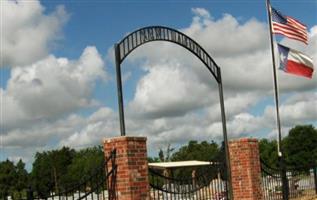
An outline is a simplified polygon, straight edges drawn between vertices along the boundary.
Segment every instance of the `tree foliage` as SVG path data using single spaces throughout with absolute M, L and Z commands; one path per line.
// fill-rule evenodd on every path
M 20 159 L 16 165 L 15 169 L 16 177 L 15 186 L 15 190 L 19 192 L 20 193 L 26 188 L 27 188 L 29 180 L 29 175 L 25 168 L 25 163 Z
M 1 197 L 7 196 L 8 195 L 10 191 L 14 189 L 15 173 L 15 168 L 14 163 L 8 160 L 5 160 L 7 161 L 1 163 L 0 166 L 0 193 Z
M 219 154 L 220 150 L 218 144 L 213 141 L 212 140 L 209 144 L 207 141 L 202 141 L 201 143 L 192 140 L 186 145 L 182 147 L 176 152 L 172 154 L 171 159 L 173 161 L 193 160 L 208 161 L 215 160 Z
M 10 194 L 14 199 L 18 199 L 22 197 L 22 191 L 27 187 L 28 181 L 28 174 L 26 170 L 25 169 L 25 165 L 21 159 L 20 159 L 16 165 L 12 162 L 8 160 L 1 162 L 0 163 L 0 199 L 3 199 Z
M 278 166 L 278 159 L 277 148 L 277 144 L 276 140 L 273 140 L 271 141 L 267 139 L 262 139 L 259 141 L 259 145 L 260 157 L 265 163 L 274 168 L 277 168 Z
M 161 149 L 160 149 L 158 154 L 159 158 L 158 156 L 160 162 L 167 162 L 171 161 L 171 156 L 172 152 L 176 149 L 174 147 L 173 149 L 169 143 L 167 147 L 167 148 L 164 154 L 164 151 Z
M 51 192 L 57 192 L 62 191 L 68 188 L 77 184 L 84 179 L 89 177 L 90 174 L 104 163 L 104 155 L 101 147 L 96 147 L 88 148 L 76 151 L 67 147 L 62 147 L 64 148 L 58 150 L 46 151 L 36 154 L 34 164 L 33 162 L 32 176 L 33 188 L 41 197 L 45 197 Z
M 93 172 L 104 163 L 104 154 L 102 148 L 99 146 L 76 151 L 73 149 L 66 147 L 57 150 L 45 151 L 36 153 L 31 174 L 28 174 L 25 169 L 25 165 L 22 160 L 15 164 L 8 160 L 0 162 L 0 199 L 5 199 L 9 194 L 14 199 L 18 199 L 25 196 L 25 191 L 31 184 L 34 191 L 39 195 L 43 197 L 47 196 L 50 192 L 57 192 L 77 183 L 89 176 Z M 311 125 L 298 125 L 289 131 L 288 137 L 283 138 L 282 145 L 287 165 L 295 167 L 300 167 L 314 163 L 317 164 L 317 130 Z M 199 142 L 194 140 L 176 150 L 169 145 L 166 151 L 160 150 L 158 157 L 148 158 L 148 162 L 179 161 L 190 160 L 213 161 L 225 160 L 224 148 L 213 141 L 209 142 L 205 141 Z M 259 141 L 260 157 L 269 165 L 273 167 L 277 167 L 277 142 L 274 140 L 263 139 Z
M 77 152 L 73 159 L 71 164 L 67 167 L 67 172 L 65 177 L 66 177 L 68 181 L 68 185 L 78 182 L 88 177 L 90 174 L 104 163 L 104 154 L 100 145 L 99 147 L 88 148 L 81 150 Z
M 284 152 L 285 154 L 287 163 L 292 166 L 297 167 L 312 165 L 317 163 L 317 129 L 316 129 L 311 125 L 298 125 L 290 130 L 288 135 L 283 141 Z
M 317 130 L 311 125 L 297 125 L 289 131 L 288 136 L 284 137 L 282 141 L 282 148 L 285 158 L 288 167 L 302 167 L 310 165 L 317 163 Z M 277 145 L 276 139 L 271 141 L 263 138 L 260 142 L 260 153 L 261 159 L 265 161 L 269 166 L 276 167 L 278 166 Z
M 64 188 L 67 182 L 67 178 L 66 180 L 65 175 L 67 172 L 67 167 L 71 164 L 72 160 L 75 155 L 75 150 L 71 149 L 67 147 L 63 147 L 63 148 L 59 150 L 45 151 L 40 153 L 36 153 L 32 171 L 32 177 L 33 187 L 39 194 L 42 197 L 49 195 L 51 191 L 58 192 L 60 188 Z

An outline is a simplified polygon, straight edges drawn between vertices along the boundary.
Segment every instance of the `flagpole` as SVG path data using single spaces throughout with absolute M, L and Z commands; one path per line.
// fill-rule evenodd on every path
M 278 134 L 278 139 L 277 146 L 278 156 L 281 157 L 282 157 L 281 143 L 282 138 L 281 133 L 281 125 L 279 111 L 279 97 L 277 79 L 277 74 L 276 69 L 275 56 L 273 40 L 272 26 L 271 11 L 270 0 L 266 0 L 267 11 L 269 20 L 270 41 L 271 47 L 272 59 L 273 67 L 273 71 L 274 89 L 275 102 L 276 112 L 276 119 Z
M 276 110 L 276 120 L 278 132 L 278 141 L 277 143 L 278 157 L 280 172 L 281 179 L 282 183 L 282 188 L 283 200 L 288 200 L 289 192 L 288 182 L 286 174 L 286 168 L 283 157 L 281 143 L 282 138 L 281 135 L 281 127 L 279 111 L 279 97 L 277 80 L 277 76 L 275 58 L 272 28 L 271 10 L 270 1 L 266 0 L 267 9 L 269 21 L 270 38 L 271 48 L 272 57 L 273 69 L 274 90 L 274 91 Z

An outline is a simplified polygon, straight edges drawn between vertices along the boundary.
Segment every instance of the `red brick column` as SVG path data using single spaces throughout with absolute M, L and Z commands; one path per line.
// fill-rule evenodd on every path
M 126 136 L 122 137 L 118 137 L 104 140 L 104 151 L 107 157 L 109 155 L 110 151 L 116 147 L 117 152 L 116 157 L 116 162 L 118 166 L 116 186 L 116 190 L 118 195 L 118 200 L 145 200 L 149 199 L 149 193 L 148 170 L 146 142 L 146 137 L 131 137 Z
M 229 144 L 230 162 L 231 166 L 232 188 L 234 200 L 263 200 L 261 185 L 261 170 L 260 166 L 259 145 L 256 139 L 243 138 L 238 140 L 230 141 Z

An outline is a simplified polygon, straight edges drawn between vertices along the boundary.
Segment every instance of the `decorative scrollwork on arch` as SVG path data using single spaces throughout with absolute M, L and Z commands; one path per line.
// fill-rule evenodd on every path
M 191 52 L 202 61 L 207 68 L 212 74 L 219 84 L 221 80 L 220 75 L 220 70 L 215 62 L 209 55 L 199 44 L 189 37 L 183 33 L 171 28 L 160 26 L 148 26 L 150 27 L 145 27 L 137 30 L 131 33 L 122 39 L 117 45 L 119 56 L 118 61 L 120 65 L 126 57 L 134 50 L 138 47 L 146 43 L 153 41 L 166 41 L 174 43 L 179 45 L 183 47 Z

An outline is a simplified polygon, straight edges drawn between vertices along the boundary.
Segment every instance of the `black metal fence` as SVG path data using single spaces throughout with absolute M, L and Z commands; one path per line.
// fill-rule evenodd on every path
M 227 180 L 225 171 L 226 171 L 225 165 L 216 164 L 212 164 L 207 166 L 198 168 L 195 171 L 195 175 L 192 174 L 192 170 L 184 169 L 178 169 L 172 172 L 170 176 L 164 175 L 162 170 L 156 170 L 149 168 L 149 178 L 151 190 L 150 191 L 150 199 L 161 200 L 226 200 L 228 199 Z
M 312 199 L 317 197 L 317 165 L 312 166 L 297 168 L 286 168 L 285 172 L 281 172 L 281 169 L 271 167 L 264 163 L 266 162 L 261 161 L 262 179 L 262 189 L 265 200 L 270 200 L 307 199 Z M 283 175 L 286 178 L 283 182 Z
M 117 198 L 115 184 L 116 186 L 116 180 L 117 166 L 115 161 L 116 157 L 116 150 L 113 150 L 110 155 L 110 156 L 106 158 L 105 162 L 86 178 L 79 182 L 63 190 L 61 190 L 57 193 L 53 193 L 48 196 L 41 196 L 39 192 L 33 191 L 31 187 L 27 193 L 27 200 L 38 200 L 42 199 L 49 200 L 69 200 L 67 199 L 78 200 L 82 199 L 89 200 L 106 200 L 104 199 L 112 200 L 116 200 Z

